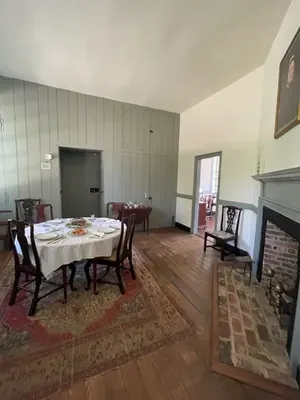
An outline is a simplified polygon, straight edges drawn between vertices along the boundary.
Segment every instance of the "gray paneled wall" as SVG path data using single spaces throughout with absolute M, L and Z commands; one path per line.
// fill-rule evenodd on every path
M 0 132 L 1 136 L 0 151 L 0 209 L 14 209 L 14 199 L 25 197 L 41 197 L 43 201 L 53 204 L 55 216 L 59 216 L 61 212 L 59 154 L 59 147 L 67 147 L 102 150 L 104 178 L 103 186 L 105 203 L 109 201 L 126 201 L 130 200 L 145 201 L 144 192 L 153 197 L 152 204 L 154 210 L 151 220 L 151 226 L 170 226 L 175 213 L 179 127 L 179 115 L 167 112 L 58 89 L 18 80 L 0 77 Z M 54 158 L 51 163 L 51 170 L 42 170 L 40 165 L 46 153 L 52 153 Z M 76 175 L 73 182 L 76 186 Z M 80 186 L 77 192 L 80 196 Z

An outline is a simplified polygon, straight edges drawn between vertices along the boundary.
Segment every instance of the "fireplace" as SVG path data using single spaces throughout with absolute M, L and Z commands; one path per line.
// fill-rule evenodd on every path
M 274 289 L 278 283 L 283 289 L 280 308 L 281 312 L 279 316 L 282 327 L 287 329 L 287 340 L 286 347 L 289 355 L 291 351 L 297 305 L 300 270 L 300 224 L 281 214 L 265 206 L 262 211 L 262 219 L 260 245 L 260 251 L 257 266 L 257 280 L 267 286 L 270 275 L 270 270 L 274 275 L 271 280 L 272 294 L 270 302 L 276 310 L 276 297 Z

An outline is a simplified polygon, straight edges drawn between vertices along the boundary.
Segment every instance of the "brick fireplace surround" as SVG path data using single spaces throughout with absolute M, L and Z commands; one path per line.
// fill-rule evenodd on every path
M 261 242 L 262 236 L 264 235 L 263 231 L 266 227 L 264 244 L 266 245 L 263 260 L 262 277 L 264 280 L 264 266 L 272 266 L 277 272 L 279 276 L 283 277 L 289 275 L 293 277 L 297 274 L 298 262 L 298 252 L 299 242 L 294 239 L 271 220 L 267 221 L 264 215 L 264 210 L 268 209 L 290 220 L 295 228 L 300 222 L 300 167 L 290 169 L 272 172 L 253 176 L 253 178 L 261 183 L 260 194 L 258 202 L 258 207 L 254 253 L 254 260 L 256 261 L 253 273 L 260 279 L 259 265 Z M 297 367 L 300 363 L 300 289 L 298 294 L 296 311 L 290 351 L 290 360 L 293 374 L 295 377 Z M 300 224 L 298 230 L 300 233 Z
M 267 278 L 266 270 L 269 268 L 273 268 L 275 272 L 276 281 L 285 282 L 291 286 L 295 286 L 298 272 L 298 260 L 299 242 L 273 223 L 269 221 L 267 221 L 264 250 L 262 273 L 262 278 L 265 282 Z

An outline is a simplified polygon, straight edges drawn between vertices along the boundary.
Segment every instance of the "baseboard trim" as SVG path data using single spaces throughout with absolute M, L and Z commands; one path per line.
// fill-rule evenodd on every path
M 175 227 L 176 227 L 189 233 L 191 233 L 191 229 L 188 227 L 180 223 L 176 222 L 175 223 Z

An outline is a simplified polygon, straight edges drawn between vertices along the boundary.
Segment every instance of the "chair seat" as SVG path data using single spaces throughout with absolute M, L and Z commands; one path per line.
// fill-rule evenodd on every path
M 216 238 L 224 240 L 228 240 L 235 239 L 235 235 L 224 231 L 207 231 L 206 233 L 210 236 L 212 236 Z
M 97 257 L 97 261 L 98 260 L 102 261 L 115 262 L 117 258 L 117 249 L 114 249 L 111 256 L 109 257 Z

